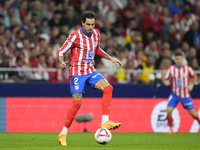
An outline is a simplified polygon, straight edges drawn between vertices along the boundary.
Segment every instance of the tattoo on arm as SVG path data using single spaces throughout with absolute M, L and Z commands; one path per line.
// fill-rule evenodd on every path
M 58 59 L 59 63 L 61 64 L 63 61 L 63 56 L 59 56 Z
M 103 56 L 103 58 L 105 58 L 109 60 L 110 60 L 110 56 L 111 57 L 109 54 L 105 53 Z

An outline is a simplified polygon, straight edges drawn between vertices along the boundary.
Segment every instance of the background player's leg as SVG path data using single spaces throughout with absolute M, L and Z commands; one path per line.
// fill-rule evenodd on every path
M 194 119 L 196 119 L 199 123 L 200 125 L 200 119 L 196 111 L 194 110 L 196 109 L 190 109 L 192 110 L 188 110 L 190 114 L 190 115 L 194 117 Z
M 167 107 L 167 117 L 166 118 L 168 122 L 168 124 L 170 128 L 169 134 L 170 133 L 172 132 L 173 134 L 172 125 L 173 120 L 172 117 L 172 113 L 174 109 L 173 107 Z
M 101 80 L 97 82 L 94 86 L 94 88 L 98 89 L 102 91 L 103 91 L 102 107 L 102 124 L 103 124 L 109 120 L 110 109 L 111 105 L 112 94 L 113 88 L 105 79 L 101 79 Z

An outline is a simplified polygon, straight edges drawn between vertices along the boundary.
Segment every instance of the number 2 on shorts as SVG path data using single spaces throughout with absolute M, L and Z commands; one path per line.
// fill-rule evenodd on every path
M 78 83 L 78 78 L 76 76 L 74 79 L 74 84 L 78 84 L 77 81 Z

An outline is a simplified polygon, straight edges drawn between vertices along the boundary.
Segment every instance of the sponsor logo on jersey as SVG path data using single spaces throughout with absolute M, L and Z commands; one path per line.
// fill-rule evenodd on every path
M 92 76 L 92 78 L 95 78 L 99 75 L 101 74 L 99 73 L 97 74 Z
M 84 62 L 93 62 L 95 60 L 91 59 L 83 59 Z

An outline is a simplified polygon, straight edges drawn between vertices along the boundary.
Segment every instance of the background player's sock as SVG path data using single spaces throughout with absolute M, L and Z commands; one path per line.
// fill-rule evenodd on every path
M 195 119 L 199 122 L 200 125 L 200 119 L 198 115 L 197 115 Z
M 67 134 L 68 130 L 68 128 L 64 126 L 63 127 L 63 128 L 61 132 L 59 133 L 62 134 Z
M 73 105 L 72 106 L 69 110 L 67 114 L 67 115 L 64 126 L 67 128 L 69 128 L 70 127 L 73 120 L 75 116 L 81 105 L 82 101 L 80 100 L 75 100 L 74 102 L 73 100 Z
M 173 122 L 172 116 L 167 116 L 166 120 L 167 119 L 168 120 L 168 124 L 170 127 L 171 130 L 172 126 L 172 120 Z
M 109 115 L 102 115 L 102 123 L 100 124 L 103 124 L 108 121 L 109 121 Z
M 110 84 L 109 86 L 105 87 L 103 90 L 102 106 L 102 124 L 103 124 L 109 120 L 109 117 L 111 105 L 112 94 L 113 88 Z

